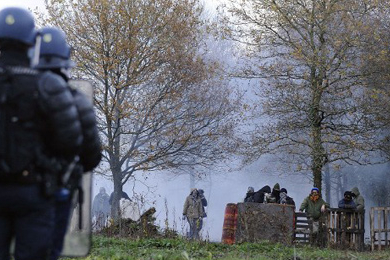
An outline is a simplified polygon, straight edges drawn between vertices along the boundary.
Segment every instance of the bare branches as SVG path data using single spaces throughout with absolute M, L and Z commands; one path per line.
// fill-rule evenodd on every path
M 365 94 L 365 79 L 368 73 L 361 70 L 363 57 L 364 42 L 373 35 L 372 21 L 378 21 L 373 14 L 379 10 L 376 1 L 366 1 L 364 5 L 359 1 L 329 0 L 312 1 L 308 0 L 291 1 L 265 0 L 232 1 L 225 5 L 220 19 L 224 24 L 224 35 L 237 42 L 241 52 L 246 54 L 246 64 L 233 73 L 238 77 L 259 79 L 257 92 L 259 99 L 258 110 L 253 112 L 253 117 L 256 121 L 256 128 L 251 134 L 252 138 L 246 142 L 242 152 L 250 162 L 264 154 L 271 153 L 291 158 L 290 162 L 302 170 L 311 170 L 314 178 L 314 184 L 321 188 L 322 169 L 326 163 L 339 162 L 368 164 L 382 161 L 380 143 L 385 123 L 375 122 L 375 115 L 370 111 L 364 101 L 372 98 Z M 301 165 L 311 165 L 303 169 Z

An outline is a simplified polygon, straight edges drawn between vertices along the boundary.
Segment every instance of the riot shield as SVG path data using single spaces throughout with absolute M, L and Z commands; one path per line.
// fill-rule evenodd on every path
M 85 256 L 89 253 L 91 246 L 91 207 L 92 177 L 92 173 L 88 172 L 83 174 L 81 186 L 73 196 L 72 208 L 71 209 L 67 231 L 65 237 L 63 250 L 61 254 L 62 256 L 75 257 Z M 90 82 L 83 80 L 71 80 L 69 83 L 70 87 L 78 90 L 85 94 L 88 98 L 93 99 L 93 88 Z
M 81 190 L 77 191 L 73 198 L 73 206 L 70 213 L 69 223 L 65 237 L 63 250 L 61 254 L 62 256 L 73 257 L 85 256 L 89 253 L 91 246 L 91 187 L 92 175 L 90 172 L 83 174 L 82 182 L 82 193 Z

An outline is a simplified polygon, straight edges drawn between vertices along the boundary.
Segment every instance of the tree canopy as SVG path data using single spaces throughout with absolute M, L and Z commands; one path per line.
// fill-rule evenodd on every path
M 232 131 L 234 106 L 231 100 L 232 92 L 221 76 L 221 67 L 218 62 L 207 57 L 207 49 L 204 43 L 206 31 L 206 21 L 202 17 L 203 7 L 197 0 L 79 0 L 49 0 L 46 4 L 49 16 L 46 22 L 59 27 L 64 30 L 74 51 L 73 59 L 77 62 L 76 75 L 92 81 L 95 87 L 95 103 L 104 146 L 104 162 L 101 173 L 113 177 L 114 187 L 114 208 L 118 208 L 117 204 L 124 184 L 138 171 L 146 171 L 177 168 L 194 164 L 207 165 L 224 158 L 223 145 Z
M 245 144 L 241 150 L 249 163 L 265 154 L 275 154 L 282 160 L 293 165 L 295 171 L 311 172 L 314 185 L 322 189 L 322 173 L 325 165 L 330 164 L 336 167 L 341 163 L 352 164 L 366 164 L 384 162 L 382 143 L 387 140 L 386 123 L 377 120 L 380 111 L 369 110 L 367 104 L 378 102 L 367 91 L 367 80 L 371 72 L 363 69 L 366 40 L 374 36 L 377 28 L 372 26 L 378 11 L 385 7 L 389 10 L 387 1 L 383 1 L 307 0 L 227 0 L 220 10 L 221 31 L 223 36 L 236 42 L 240 52 L 246 59 L 244 64 L 233 72 L 235 76 L 257 80 L 258 103 L 253 110 L 253 117 L 258 123 L 249 134 L 252 138 L 241 140 Z

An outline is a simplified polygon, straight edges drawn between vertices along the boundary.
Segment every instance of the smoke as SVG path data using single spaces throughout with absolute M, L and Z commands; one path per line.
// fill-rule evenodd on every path
M 206 208 L 207 216 L 204 220 L 204 224 L 201 233 L 202 238 L 214 242 L 221 242 L 225 208 L 228 203 L 234 203 L 243 202 L 248 187 L 251 186 L 258 190 L 265 185 L 269 185 L 272 189 L 275 183 L 279 183 L 281 188 L 286 188 L 289 196 L 293 198 L 298 208 L 303 200 L 309 193 L 312 185 L 309 179 L 304 177 L 261 170 L 263 165 L 267 165 L 266 159 L 259 161 L 241 170 L 223 172 L 219 171 L 211 172 L 199 179 L 191 180 L 190 174 L 182 174 L 178 175 L 167 172 L 153 172 L 136 175 L 134 180 L 130 181 L 125 185 L 123 190 L 129 195 L 131 199 L 137 202 L 140 208 L 141 214 L 151 207 L 156 207 L 156 224 L 163 229 L 167 226 L 177 231 L 182 235 L 185 235 L 189 228 L 186 220 L 182 220 L 182 216 L 183 206 L 186 198 L 189 194 L 192 187 L 205 190 L 205 196 L 208 201 L 208 205 Z M 100 176 L 95 176 L 93 182 L 93 197 L 98 193 L 100 187 L 105 187 L 109 195 L 113 190 L 113 185 L 111 181 L 105 179 Z

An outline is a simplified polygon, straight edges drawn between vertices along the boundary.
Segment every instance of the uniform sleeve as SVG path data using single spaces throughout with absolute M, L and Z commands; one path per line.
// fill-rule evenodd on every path
M 80 153 L 81 145 L 83 140 L 82 129 L 74 99 L 64 80 L 59 76 L 49 72 L 43 73 L 39 79 L 39 83 L 40 104 L 43 111 L 48 119 L 50 137 L 47 145 L 55 155 L 59 155 L 65 157 L 72 158 Z
M 80 163 L 83 165 L 85 173 L 86 172 L 93 170 L 99 163 L 101 159 L 101 143 L 97 126 L 95 113 L 94 111 L 92 102 L 86 98 L 84 94 L 76 90 L 72 90 L 78 112 L 81 125 L 82 129 L 83 139 L 80 155 Z

